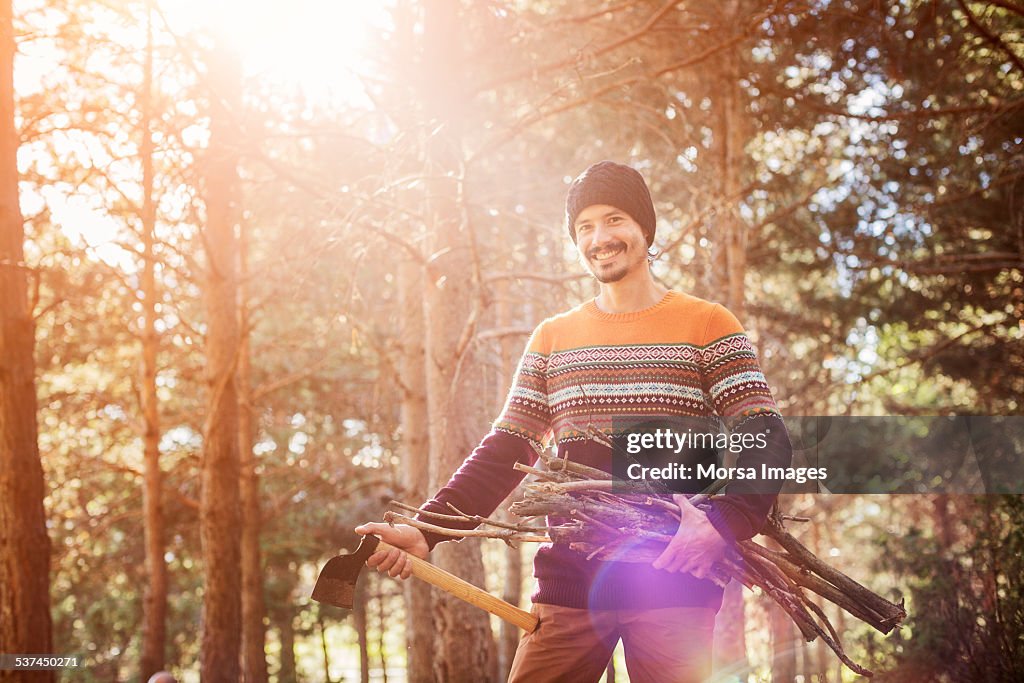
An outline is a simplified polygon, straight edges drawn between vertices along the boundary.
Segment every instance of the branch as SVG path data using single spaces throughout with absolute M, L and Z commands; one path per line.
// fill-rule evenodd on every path
M 553 19 L 553 20 L 544 25 L 573 24 L 584 24 L 596 18 L 609 14 L 613 14 L 633 6 L 639 4 L 641 0 L 630 0 L 612 6 L 585 14 Z
M 389 524 L 402 523 L 432 533 L 456 538 L 473 537 L 481 537 L 498 539 L 510 545 L 515 542 L 527 542 L 548 543 L 551 539 L 546 536 L 540 536 L 519 532 L 509 528 L 492 530 L 482 529 L 458 530 L 435 525 L 391 511 L 387 511 L 384 516 L 384 520 Z
M 329 354 L 324 353 L 318 360 L 298 371 L 287 374 L 272 381 L 260 385 L 252 391 L 252 400 L 254 403 L 271 393 L 279 389 L 309 377 L 331 360 Z
M 1024 63 L 1011 47 L 1006 45 L 1000 37 L 995 34 L 982 24 L 969 8 L 964 0 L 957 0 L 958 4 L 972 27 L 988 42 L 1009 57 L 1011 61 L 1021 73 L 1024 73 Z
M 876 370 L 861 378 L 861 384 L 866 383 L 878 377 L 887 375 L 909 366 L 927 361 L 954 345 L 965 336 L 996 327 L 1002 327 L 1005 323 L 1005 319 L 994 323 L 982 323 L 943 341 L 929 348 L 908 357 L 903 361 L 890 368 Z
M 555 115 L 588 104 L 609 92 L 638 83 L 647 83 L 675 71 L 701 63 L 719 52 L 739 43 L 748 38 L 748 31 L 743 31 L 733 37 L 683 61 L 674 63 L 651 74 L 644 74 L 607 84 L 584 96 L 544 111 L 540 111 L 517 122 L 502 135 L 485 143 L 471 155 L 470 161 L 505 144 L 519 135 L 522 131 Z M 758 14 L 758 23 L 764 19 Z
M 785 552 L 770 550 L 750 540 L 734 544 L 723 559 L 713 567 L 710 579 L 722 587 L 731 579 L 767 593 L 790 617 L 808 642 L 821 638 L 852 671 L 870 677 L 871 672 L 850 659 L 843 648 L 837 632 L 822 609 L 813 603 L 803 591 L 808 588 L 879 631 L 887 634 L 907 616 L 903 605 L 890 602 L 817 558 L 785 530 L 781 521 L 787 517 L 773 510 L 763 533 L 780 544 Z M 513 503 L 509 511 L 521 517 L 547 516 L 571 521 L 547 527 L 547 539 L 556 544 L 561 544 L 591 559 L 651 563 L 663 552 L 679 524 L 678 506 L 674 517 L 661 510 L 638 509 L 635 501 L 609 493 L 612 484 L 607 475 L 593 479 L 571 471 L 568 459 L 547 457 L 541 451 L 545 463 L 561 466 L 559 471 L 544 470 L 517 463 L 515 469 L 536 475 L 540 480 L 526 486 L 524 499 Z M 493 531 L 483 530 L 467 533 L 420 522 L 419 527 L 449 536 L 475 536 L 499 538 L 508 542 L 517 532 L 515 527 Z M 464 522 L 471 517 L 450 515 L 446 521 Z M 704 498 L 726 482 L 717 482 L 703 494 Z
M 1024 16 L 1024 6 L 1019 5 L 1009 0 L 987 0 L 987 3 L 1010 11 L 1020 16 Z
M 533 328 L 511 326 L 507 327 L 495 328 L 481 331 L 476 334 L 477 341 L 483 341 L 515 336 L 530 336 L 534 330 Z
M 558 275 L 550 275 L 521 271 L 497 271 L 483 277 L 483 284 L 490 284 L 497 281 L 511 279 L 521 279 L 532 280 L 554 284 L 564 284 L 571 281 L 583 279 L 589 276 L 581 273 L 577 273 Z
M 537 67 L 523 69 L 510 75 L 503 76 L 485 83 L 477 88 L 477 93 L 495 89 L 500 86 L 529 77 L 534 77 L 578 63 L 584 55 L 582 51 L 578 51 L 573 56 Z M 613 51 L 642 37 L 662 18 L 682 0 L 670 0 L 651 15 L 648 19 L 640 28 L 618 40 L 600 49 L 586 54 L 591 59 L 598 57 Z
M 417 513 L 417 515 L 429 517 L 443 521 L 462 523 L 469 523 L 484 524 L 498 528 L 511 529 L 519 531 L 546 532 L 547 527 L 531 527 L 509 523 L 477 515 L 467 515 L 448 502 L 448 507 L 452 508 L 458 514 L 452 515 L 425 510 L 392 499 L 388 505 L 411 512 Z
M 919 109 L 891 112 L 879 115 L 856 114 L 847 110 L 826 106 L 811 100 L 806 100 L 802 103 L 817 111 L 842 117 L 871 122 L 883 123 L 920 118 L 929 119 L 947 116 L 955 116 L 967 113 L 992 113 L 1003 114 L 1011 112 L 1024 106 L 1024 99 L 1009 101 L 1001 101 L 994 104 L 978 105 L 965 105 L 940 109 Z

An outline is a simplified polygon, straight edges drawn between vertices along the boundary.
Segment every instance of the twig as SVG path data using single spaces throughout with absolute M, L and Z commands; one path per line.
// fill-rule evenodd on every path
M 518 542 L 536 542 L 543 543 L 550 542 L 551 539 L 546 536 L 536 536 L 529 534 L 517 532 L 511 529 L 499 529 L 495 530 L 481 529 L 460 530 L 442 527 L 396 513 L 388 510 L 384 515 L 384 519 L 388 524 L 401 523 L 410 525 L 422 530 L 437 534 L 458 538 L 465 537 L 478 537 L 495 538 L 507 543 Z
M 560 543 L 590 560 L 651 563 L 661 555 L 680 521 L 680 511 L 674 502 L 652 495 L 637 496 L 628 492 L 620 495 L 609 473 L 537 451 L 547 470 L 516 463 L 515 469 L 534 475 L 536 480 L 526 485 L 524 498 L 511 504 L 510 512 L 524 518 L 545 516 L 554 521 L 545 527 L 526 527 L 466 514 L 449 504 L 458 515 L 431 514 L 396 502 L 397 507 L 450 522 L 483 524 L 498 528 L 465 531 L 445 528 L 390 512 L 384 516 L 387 521 L 399 520 L 430 532 L 457 537 L 472 536 L 496 538 L 510 544 L 517 541 Z M 803 592 L 808 589 L 883 633 L 888 633 L 907 616 L 903 605 L 890 602 L 820 560 L 784 529 L 783 521 L 810 522 L 810 518 L 772 512 L 762 533 L 779 543 L 783 551 L 772 550 L 748 539 L 732 546 L 725 557 L 713 566 L 709 579 L 723 588 L 731 579 L 764 592 L 786 612 L 808 642 L 821 638 L 845 665 L 858 674 L 870 677 L 873 673 L 850 659 L 826 613 Z M 725 487 L 727 480 L 719 480 L 689 500 L 693 505 L 705 507 L 712 496 Z

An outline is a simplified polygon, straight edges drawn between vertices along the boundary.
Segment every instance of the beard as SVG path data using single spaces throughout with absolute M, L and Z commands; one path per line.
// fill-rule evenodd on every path
M 626 264 L 622 264 L 613 268 L 599 269 L 591 268 L 591 274 L 600 282 L 604 284 L 617 282 L 625 277 L 629 270 Z
M 592 250 L 586 255 L 585 265 L 595 279 L 604 284 L 618 282 L 630 272 L 629 251 L 628 245 L 622 242 L 618 242 L 607 246 L 605 248 L 619 249 L 619 253 L 615 256 L 616 264 L 610 266 L 596 261 L 593 255 L 603 250 Z

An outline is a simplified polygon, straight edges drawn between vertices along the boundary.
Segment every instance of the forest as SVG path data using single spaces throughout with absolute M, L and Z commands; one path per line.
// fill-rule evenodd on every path
M 504 681 L 521 631 L 414 580 L 400 582 L 364 569 L 351 612 L 310 600 L 317 573 L 330 556 L 355 549 L 357 524 L 381 520 L 392 501 L 418 506 L 446 483 L 498 416 L 527 341 L 538 322 L 594 298 L 597 291 L 566 232 L 565 196 L 573 177 L 604 158 L 641 171 L 658 210 L 653 274 L 661 285 L 725 305 L 747 329 L 798 450 L 809 420 L 1004 419 L 1003 428 L 974 441 L 931 435 L 943 472 L 890 493 L 790 487 L 778 498 L 791 534 L 818 556 L 908 613 L 887 636 L 830 604 L 821 606 L 850 656 L 884 683 L 1024 681 L 1024 195 L 1024 3 L 1019 0 L 590 0 L 391 0 L 385 1 L 5 0 L 0 15 L 0 654 L 45 653 L 79 658 L 78 667 L 29 671 L 0 666 L 0 681 L 146 681 L 159 670 L 187 682 Z M 862 680 L 819 640 L 810 643 L 766 595 L 732 582 L 716 622 L 715 681 L 819 683 Z M 535 544 L 471 538 L 435 549 L 430 561 L 528 611 Z M 883 427 L 847 444 L 851 457 L 889 459 L 901 440 Z M 620 645 L 605 680 L 628 681 Z M 507 521 L 519 488 L 493 517 Z

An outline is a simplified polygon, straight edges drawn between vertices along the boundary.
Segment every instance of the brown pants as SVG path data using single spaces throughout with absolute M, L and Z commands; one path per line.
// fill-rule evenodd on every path
M 531 611 L 541 619 L 536 632 L 522 635 L 511 669 L 509 683 L 587 683 L 600 681 L 619 638 L 623 639 L 626 665 L 631 683 L 699 683 L 710 678 L 715 611 L 708 608 L 680 607 L 645 610 L 585 610 L 536 603 Z

